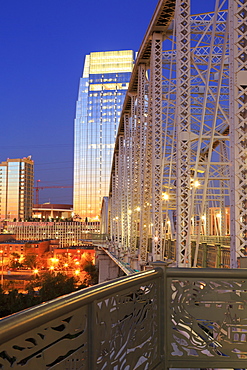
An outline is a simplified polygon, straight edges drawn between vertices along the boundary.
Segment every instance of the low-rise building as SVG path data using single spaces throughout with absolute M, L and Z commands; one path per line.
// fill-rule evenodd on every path
M 45 220 L 50 219 L 48 220 L 65 219 L 72 219 L 73 217 L 73 206 L 68 204 L 55 204 L 45 203 L 43 204 L 34 204 L 33 209 L 33 213 L 32 217 L 36 219 Z
M 10 239 L 9 235 L 4 234 L 0 234 L 0 257 L 2 257 L 1 263 L 5 266 L 9 265 L 10 261 L 13 257 L 18 255 L 20 259 L 20 263 L 27 255 L 35 255 L 39 260 L 47 253 L 51 251 L 53 246 L 58 246 L 57 242 L 49 239 L 45 240 L 16 240 L 14 235 L 12 235 L 12 239 Z

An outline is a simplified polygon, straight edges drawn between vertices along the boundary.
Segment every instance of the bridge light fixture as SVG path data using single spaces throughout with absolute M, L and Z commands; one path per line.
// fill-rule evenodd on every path
M 193 186 L 197 188 L 198 187 L 200 186 L 200 182 L 197 180 L 195 180 L 193 184 Z
M 169 198 L 169 194 L 167 192 L 163 192 L 165 193 L 162 193 L 162 196 L 163 200 L 168 200 Z

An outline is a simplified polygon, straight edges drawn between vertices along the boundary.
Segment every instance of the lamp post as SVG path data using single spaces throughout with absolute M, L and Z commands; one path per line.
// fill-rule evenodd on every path
M 4 272 L 3 269 L 3 250 L 0 250 L 1 256 L 1 286 L 3 290 L 3 287 L 4 275 L 3 272 Z
M 39 277 L 38 276 L 39 270 L 35 268 L 33 271 L 35 278 Z

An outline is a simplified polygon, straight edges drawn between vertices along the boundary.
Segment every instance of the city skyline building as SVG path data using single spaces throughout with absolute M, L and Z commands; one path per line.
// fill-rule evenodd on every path
M 32 217 L 33 197 L 34 171 L 34 163 L 30 156 L 19 159 L 8 159 L 5 161 L 0 163 L 0 219 L 12 221 L 15 220 L 25 220 Z
M 83 221 L 87 220 L 95 221 L 99 219 L 103 196 L 108 196 L 113 152 L 115 143 L 122 106 L 124 101 L 134 63 L 134 51 L 130 50 L 117 51 L 93 52 L 86 56 L 83 70 L 83 74 L 80 80 L 74 128 L 74 181 L 73 200 L 74 214 Z

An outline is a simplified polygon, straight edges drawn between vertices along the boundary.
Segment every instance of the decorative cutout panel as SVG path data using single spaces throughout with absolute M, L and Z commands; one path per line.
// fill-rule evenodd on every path
M 243 279 L 242 281 L 226 279 L 222 281 L 215 279 L 200 279 L 193 280 L 190 278 L 187 279 L 171 280 L 168 279 L 170 288 L 170 307 L 168 324 L 169 360 L 174 362 L 174 359 L 182 359 L 185 368 L 195 360 L 206 361 L 209 368 L 211 362 L 218 363 L 218 367 L 226 365 L 230 361 L 247 360 L 247 281 Z
M 29 331 L 0 347 L 0 368 L 5 370 L 19 367 L 23 369 L 33 370 L 44 369 L 89 369 L 87 359 L 88 355 L 87 330 L 88 328 L 87 305 L 78 310 L 49 322 L 45 325 L 36 329 Z
M 96 306 L 96 322 L 97 338 L 101 345 L 97 349 L 97 369 L 154 369 L 160 358 L 160 351 L 158 337 L 159 332 L 158 299 L 159 294 L 157 284 L 158 283 L 152 282 L 147 285 L 140 286 L 136 289 L 125 291 L 98 302 Z

